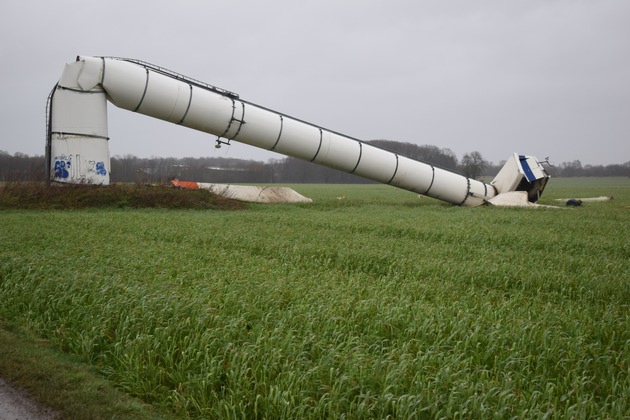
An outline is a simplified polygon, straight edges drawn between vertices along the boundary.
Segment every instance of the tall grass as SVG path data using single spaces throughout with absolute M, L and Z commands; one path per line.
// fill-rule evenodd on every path
M 296 418 L 531 417 L 623 418 L 629 414 L 630 286 L 630 242 L 626 233 L 630 219 L 630 184 L 616 185 L 615 200 L 567 210 L 543 209 L 459 208 L 383 186 L 296 186 L 300 193 L 315 198 L 314 204 L 250 206 L 248 211 L 230 212 L 160 210 L 0 211 L 0 302 L 0 317 L 30 328 L 68 352 L 80 354 L 120 388 L 176 415 L 204 418 Z M 579 185 L 559 185 L 546 200 L 580 192 Z

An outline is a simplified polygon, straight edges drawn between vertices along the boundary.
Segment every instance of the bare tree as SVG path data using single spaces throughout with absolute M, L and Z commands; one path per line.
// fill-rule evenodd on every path
M 461 168 L 465 176 L 470 178 L 475 179 L 479 176 L 488 163 L 478 151 L 474 151 L 464 155 L 461 162 Z

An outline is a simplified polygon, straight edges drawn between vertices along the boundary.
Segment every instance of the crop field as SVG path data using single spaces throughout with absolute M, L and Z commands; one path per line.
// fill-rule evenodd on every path
M 178 417 L 211 418 L 629 418 L 630 408 L 630 179 L 603 179 L 552 179 L 541 202 L 559 206 L 563 209 L 460 208 L 383 185 L 292 185 L 298 192 L 314 199 L 312 204 L 251 205 L 235 210 L 102 209 L 72 210 L 0 210 L 0 318 L 23 327 L 87 361 L 118 388 Z M 615 199 L 567 209 L 552 199 L 614 195 Z

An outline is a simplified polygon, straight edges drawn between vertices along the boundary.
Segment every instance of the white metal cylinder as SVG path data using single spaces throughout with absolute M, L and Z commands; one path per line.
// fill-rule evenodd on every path
M 107 172 L 109 165 L 109 157 L 105 150 L 107 146 L 107 130 L 105 106 L 105 96 L 118 107 L 212 134 L 224 139 L 233 140 L 323 165 L 459 205 L 478 205 L 497 194 L 494 187 L 425 163 L 413 160 L 370 144 L 305 122 L 240 99 L 235 95 L 197 83 L 191 79 L 177 77 L 162 69 L 136 62 L 108 58 L 80 57 L 77 64 L 72 65 L 72 71 L 64 72 L 62 79 L 77 79 L 77 92 L 65 93 L 63 111 L 57 103 L 54 108 L 53 132 L 75 132 L 95 135 L 91 140 L 56 136 L 53 141 L 54 154 L 77 155 L 98 155 L 97 161 L 107 155 Z M 96 90 L 105 91 L 99 98 L 82 92 L 86 85 L 91 95 Z M 81 163 L 82 178 L 87 176 Z
M 98 69 L 83 62 L 78 62 L 66 65 L 63 75 L 52 96 L 50 130 L 50 160 L 49 160 L 51 179 L 57 182 L 78 184 L 82 183 L 102 185 L 109 185 L 110 158 L 109 153 L 107 119 L 107 102 L 105 93 L 98 83 Z

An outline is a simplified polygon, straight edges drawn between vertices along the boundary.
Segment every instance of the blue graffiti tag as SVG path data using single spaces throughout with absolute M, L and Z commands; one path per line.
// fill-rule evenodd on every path
M 70 168 L 71 162 L 69 161 L 60 160 L 56 160 L 55 162 L 54 173 L 54 177 L 57 178 L 68 178 L 69 174 L 68 169 Z
M 105 168 L 104 162 L 101 161 L 96 163 L 96 174 L 99 175 L 103 176 L 107 175 L 107 172 Z

